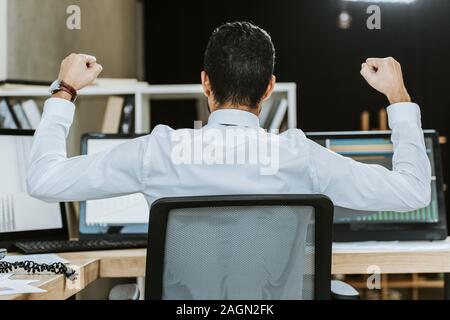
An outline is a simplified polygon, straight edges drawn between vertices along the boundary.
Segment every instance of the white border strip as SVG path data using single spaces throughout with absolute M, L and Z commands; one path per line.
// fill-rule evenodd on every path
M 7 43 L 8 39 L 7 26 L 7 0 L 0 0 L 0 81 L 7 80 Z

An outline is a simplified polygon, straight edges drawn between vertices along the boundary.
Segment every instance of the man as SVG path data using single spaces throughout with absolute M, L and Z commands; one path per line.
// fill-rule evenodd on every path
M 270 36 L 263 30 L 247 22 L 236 22 L 222 25 L 213 32 L 206 49 L 201 80 L 211 113 L 207 125 L 199 129 L 174 130 L 159 124 L 150 135 L 135 139 L 99 154 L 66 158 L 66 141 L 76 106 L 70 101 L 75 91 L 89 85 L 103 69 L 94 57 L 74 53 L 63 60 L 58 80 L 63 80 L 63 86 L 55 89 L 52 98 L 46 101 L 41 123 L 35 135 L 27 181 L 28 191 L 32 196 L 48 201 L 74 201 L 117 196 L 139 192 L 144 194 L 149 204 L 160 197 L 223 194 L 326 194 L 338 206 L 363 210 L 384 210 L 407 211 L 427 206 L 430 200 L 430 187 L 431 171 L 424 144 L 419 107 L 411 101 L 403 82 L 400 64 L 392 58 L 369 58 L 361 66 L 361 74 L 373 88 L 386 95 L 391 105 L 387 108 L 394 147 L 393 168 L 392 172 L 381 166 L 363 164 L 336 154 L 307 139 L 300 129 L 292 129 L 278 136 L 260 129 L 258 118 L 263 101 L 270 97 L 275 85 L 274 67 L 275 52 Z M 271 151 L 268 159 L 252 161 L 244 157 L 239 161 L 223 161 L 239 157 L 241 153 L 252 156 L 257 152 L 254 144 Z M 234 133 L 233 139 L 224 139 L 230 130 Z M 273 170 L 262 171 L 269 164 Z

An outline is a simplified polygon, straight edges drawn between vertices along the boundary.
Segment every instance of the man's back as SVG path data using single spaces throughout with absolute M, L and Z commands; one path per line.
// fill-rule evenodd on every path
M 223 117 L 222 113 L 229 114 L 227 110 L 215 112 L 207 125 L 200 129 L 188 129 L 174 130 L 166 126 L 157 126 L 150 136 L 151 150 L 148 155 L 150 159 L 147 180 L 148 185 L 144 192 L 149 202 L 161 197 L 173 196 L 245 194 L 318 193 L 312 178 L 309 162 L 309 152 L 306 138 L 301 130 L 290 130 L 279 135 L 271 133 L 259 128 L 257 118 L 242 111 L 233 110 L 235 119 L 225 124 L 219 122 Z
M 46 104 L 42 122 L 36 133 L 31 158 L 32 162 L 27 179 L 29 192 L 36 197 L 49 201 L 85 200 L 111 197 L 139 192 L 143 193 L 150 205 L 156 198 L 174 196 L 236 194 L 316 193 L 328 195 L 335 204 L 344 207 L 363 210 L 391 210 L 400 211 L 413 210 L 427 205 L 429 201 L 431 172 L 429 160 L 426 154 L 420 122 L 420 108 L 414 103 L 398 103 L 388 108 L 394 143 L 393 172 L 377 165 L 366 165 L 332 152 L 306 138 L 301 130 L 293 129 L 279 135 L 266 132 L 259 127 L 258 118 L 249 112 L 237 110 L 218 110 L 212 113 L 206 126 L 201 129 L 188 129 L 174 130 L 166 126 L 157 126 L 151 134 L 128 142 L 101 153 L 67 159 L 65 153 L 65 138 L 72 121 L 74 106 L 69 102 L 59 99 L 49 99 Z

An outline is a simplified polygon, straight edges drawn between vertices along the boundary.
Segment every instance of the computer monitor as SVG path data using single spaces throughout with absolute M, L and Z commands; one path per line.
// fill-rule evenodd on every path
M 424 130 L 426 151 L 432 167 L 431 196 L 431 202 L 427 207 L 408 212 L 380 211 L 359 211 L 335 206 L 334 241 L 394 240 L 434 240 L 443 239 L 447 236 L 445 203 L 444 196 L 442 166 L 438 133 L 432 130 Z M 390 131 L 370 131 L 368 132 L 328 132 L 306 133 L 308 137 L 323 146 L 342 155 L 364 163 L 381 165 L 391 170 L 392 166 L 393 147 L 390 138 Z
M 85 201 L 80 203 L 80 224 L 79 226 L 80 238 L 92 238 L 117 235 L 123 237 L 124 235 L 132 237 L 135 236 L 141 237 L 148 233 L 149 207 L 145 198 L 142 194 L 138 193 L 129 195 L 111 198 Z M 83 135 L 81 142 L 81 153 L 85 155 L 89 155 L 108 150 L 139 136 L 140 135 L 108 134 L 104 134 L 91 133 Z
M 34 131 L 0 129 L 0 242 L 0 246 L 6 247 L 10 247 L 13 242 L 28 240 L 59 240 L 68 239 L 68 235 L 65 211 L 65 207 L 63 203 L 49 203 L 33 198 L 28 195 L 26 185 L 26 176 L 29 163 Z

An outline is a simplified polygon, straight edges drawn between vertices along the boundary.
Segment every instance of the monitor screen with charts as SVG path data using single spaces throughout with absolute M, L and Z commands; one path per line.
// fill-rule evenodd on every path
M 46 239 L 50 233 L 52 239 L 65 238 L 67 237 L 64 205 L 59 203 L 49 203 L 33 198 L 28 195 L 26 185 L 26 175 L 29 164 L 33 136 L 33 131 L 9 130 L 0 130 L 0 206 L 0 243 L 8 243 L 15 240 L 21 240 Z
M 439 148 L 438 136 L 435 131 L 424 130 L 426 151 L 430 161 L 432 170 L 431 193 L 431 203 L 426 207 L 408 212 L 380 211 L 358 211 L 335 206 L 335 234 L 337 239 L 360 240 L 390 240 L 406 240 L 405 237 L 411 240 L 427 238 L 431 239 L 442 238 L 446 232 L 445 224 L 446 220 L 442 176 L 442 167 Z M 377 164 L 392 170 L 393 146 L 391 142 L 389 132 L 376 131 L 374 132 L 342 132 L 320 133 L 308 133 L 307 136 L 319 144 L 339 154 L 367 164 Z
M 145 197 L 139 193 L 129 195 L 111 198 L 94 200 L 89 200 L 81 203 L 80 208 L 80 236 L 85 235 L 106 234 L 142 234 L 147 233 L 148 222 L 149 218 L 149 208 Z M 138 136 L 122 135 L 87 134 L 83 136 L 81 146 L 82 154 L 90 155 L 111 149 Z

